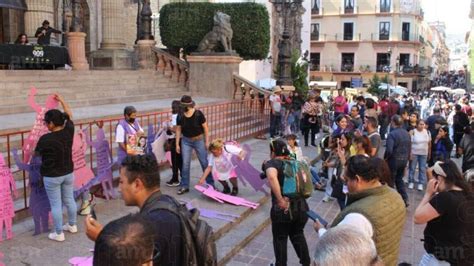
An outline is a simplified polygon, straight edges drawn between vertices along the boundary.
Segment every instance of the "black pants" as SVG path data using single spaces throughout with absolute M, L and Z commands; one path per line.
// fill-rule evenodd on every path
M 397 190 L 402 197 L 406 204 L 408 203 L 408 195 L 405 189 L 405 185 L 403 179 L 404 174 L 406 166 L 407 166 L 408 162 L 407 160 L 401 160 L 393 159 L 388 162 L 391 173 L 392 181 L 395 185 Z
M 274 253 L 276 259 L 275 266 L 282 266 L 287 265 L 287 243 L 289 238 L 293 246 L 300 261 L 300 264 L 305 266 L 310 265 L 311 261 L 309 254 L 308 246 L 304 234 L 304 227 L 308 220 L 306 212 L 309 208 L 305 200 L 301 199 L 291 202 L 291 217 L 289 212 L 286 213 L 275 204 L 273 205 L 270 213 L 271 217 Z
M 382 140 L 385 140 L 389 124 L 389 117 L 387 116 L 379 116 L 380 129 L 379 133 L 380 135 Z
M 178 181 L 179 183 L 179 174 L 181 173 L 182 169 L 182 156 L 176 152 L 176 148 L 175 143 L 176 143 L 176 139 L 169 139 L 170 145 L 171 151 L 170 149 L 171 154 L 172 168 L 172 173 L 173 173 L 172 177 L 172 181 Z
M 310 135 L 311 137 L 311 145 L 315 145 L 315 140 L 316 134 L 318 134 L 320 129 L 318 123 L 313 123 L 305 122 L 307 123 L 305 128 L 302 133 L 303 133 L 304 136 L 305 146 L 308 146 L 308 139 Z M 311 135 L 310 133 L 311 131 Z

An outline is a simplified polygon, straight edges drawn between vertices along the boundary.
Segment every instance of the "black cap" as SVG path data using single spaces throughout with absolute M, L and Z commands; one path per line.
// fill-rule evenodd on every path
M 137 111 L 135 107 L 133 106 L 126 106 L 124 109 L 124 115 L 131 115 L 132 113 L 136 113 Z

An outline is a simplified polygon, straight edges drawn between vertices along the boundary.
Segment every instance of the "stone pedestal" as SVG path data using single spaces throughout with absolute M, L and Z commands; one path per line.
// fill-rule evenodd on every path
M 138 59 L 137 60 L 137 65 L 138 69 L 149 69 L 153 70 L 156 69 L 157 60 L 155 54 L 152 50 L 152 48 L 156 45 L 156 41 L 152 40 L 139 40 L 136 45 L 135 48 Z
M 120 70 L 118 69 L 126 70 L 135 69 L 134 56 L 135 56 L 133 51 L 124 49 L 101 49 L 91 53 L 90 59 L 91 67 L 92 69 L 101 70 Z
M 218 98 L 223 98 L 232 99 L 234 90 L 233 81 L 233 73 L 239 73 L 239 65 L 243 59 L 237 55 L 225 55 L 217 54 L 201 55 L 195 54 L 187 57 L 190 67 L 189 74 L 189 89 L 193 95 L 206 95 Z
M 85 43 L 86 33 L 80 32 L 68 32 L 67 35 L 68 40 L 67 44 L 73 70 L 89 70 L 89 65 L 86 58 L 85 51 Z

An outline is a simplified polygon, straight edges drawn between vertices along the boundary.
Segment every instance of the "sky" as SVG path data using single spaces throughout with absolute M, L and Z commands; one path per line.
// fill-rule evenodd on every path
M 425 20 L 429 22 L 438 20 L 446 22 L 446 34 L 464 34 L 470 30 L 471 26 L 471 22 L 468 16 L 470 11 L 470 6 L 471 0 L 422 0 L 422 7 L 424 11 L 425 17 L 424 15 Z

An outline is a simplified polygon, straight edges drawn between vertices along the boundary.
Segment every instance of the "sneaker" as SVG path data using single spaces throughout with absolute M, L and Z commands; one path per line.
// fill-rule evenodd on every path
M 189 189 L 187 188 L 180 188 L 177 193 L 179 195 L 181 195 L 189 192 Z
M 224 187 L 223 191 L 221 192 L 225 194 L 230 194 L 231 192 L 230 188 L 227 186 L 228 187 Z
M 334 199 L 332 198 L 331 197 L 326 195 L 326 197 L 325 195 L 322 201 L 324 202 L 328 202 Z
M 90 203 L 87 203 L 82 205 L 80 210 L 78 214 L 82 216 L 86 216 L 90 214 L 91 212 L 91 207 Z
M 419 191 L 423 191 L 423 185 L 422 184 L 418 184 L 417 186 L 417 190 Z
M 169 187 L 176 187 L 180 185 L 180 182 L 176 180 L 171 180 L 167 182 L 166 181 L 166 185 Z
M 232 189 L 231 195 L 233 196 L 236 196 L 238 193 L 238 188 L 235 187 L 233 188 Z
M 77 225 L 74 225 L 72 226 L 68 224 L 64 224 L 66 225 L 63 225 L 63 230 L 65 231 L 69 231 L 71 233 L 77 233 L 78 231 Z
M 54 232 L 48 235 L 48 238 L 55 241 L 61 242 L 65 241 L 65 238 L 64 233 L 56 234 L 58 233 Z
M 410 189 L 414 189 L 414 183 L 410 182 L 408 185 L 409 190 Z

